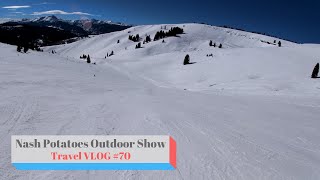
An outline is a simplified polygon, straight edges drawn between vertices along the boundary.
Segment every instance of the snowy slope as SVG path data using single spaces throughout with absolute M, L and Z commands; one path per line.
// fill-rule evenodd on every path
M 320 80 L 308 78 L 320 54 L 320 45 L 299 45 L 283 41 L 284 48 L 280 48 L 261 43 L 260 39 L 271 41 L 273 38 L 254 34 L 201 25 L 186 24 L 186 33 L 179 38 L 167 38 L 166 43 L 152 42 L 142 49 L 134 50 L 135 43 L 128 41 L 128 31 L 143 33 L 155 33 L 161 26 L 145 26 L 137 27 L 121 32 L 96 36 L 67 45 L 48 47 L 44 53 L 31 52 L 27 54 L 16 53 L 16 47 L 0 44 L 0 168 L 0 179 L 12 180 L 39 179 L 55 180 L 60 179 L 95 180 L 106 179 L 233 179 L 253 180 L 262 179 L 309 179 L 313 180 L 320 179 L 320 120 Z M 17 171 L 10 165 L 10 136 L 19 134 L 43 135 L 75 135 L 79 134 L 116 135 L 172 135 L 177 143 L 177 169 L 173 171 Z M 209 36 L 216 42 L 220 41 L 226 45 L 224 49 L 208 48 Z M 97 65 L 88 64 L 78 57 L 84 53 L 89 54 Z M 182 66 L 183 57 L 188 53 L 195 65 Z M 115 50 L 115 56 L 105 59 L 104 54 Z M 241 33 L 247 36 L 232 35 L 226 32 Z M 207 53 L 212 53 L 214 57 L 206 58 Z M 50 54 L 50 50 L 56 50 L 58 54 Z
M 198 24 L 163 24 L 161 25 L 149 25 L 133 27 L 120 32 L 116 32 L 97 36 L 92 36 L 92 38 L 81 41 L 66 47 L 61 47 L 61 54 L 68 54 L 69 56 L 80 57 L 79 53 L 92 54 L 96 57 L 104 57 L 108 52 L 115 51 L 118 56 L 148 56 L 171 52 L 186 51 L 209 50 L 209 39 L 218 44 L 222 43 L 225 48 L 236 48 L 243 47 L 241 48 L 256 47 L 270 47 L 275 46 L 260 41 L 265 41 L 272 42 L 279 39 L 271 37 L 235 30 L 213 26 Z M 143 49 L 135 50 L 136 42 L 129 41 L 127 36 L 139 34 L 141 38 L 145 39 L 146 35 L 151 35 L 152 40 L 157 31 L 163 30 L 164 31 L 168 31 L 171 27 L 175 27 L 177 26 L 184 29 L 185 34 L 180 35 L 180 38 L 175 37 L 165 38 L 166 43 L 162 44 L 161 40 L 144 45 L 142 45 Z M 296 44 L 281 40 L 284 47 L 285 46 L 293 46 Z M 119 44 L 117 44 L 117 40 L 121 40 Z
M 218 27 L 199 24 L 180 24 L 176 25 L 153 25 L 133 27 L 124 31 L 96 36 L 66 45 L 51 47 L 46 48 L 49 52 L 53 49 L 59 54 L 65 57 L 72 57 L 77 58 L 80 62 L 79 56 L 83 54 L 90 54 L 94 62 L 104 64 L 106 63 L 126 69 L 130 72 L 140 76 L 162 87 L 175 87 L 180 89 L 197 90 L 205 90 L 217 92 L 226 91 L 236 93 L 283 94 L 301 95 L 319 95 L 319 83 L 309 78 L 313 67 L 319 60 L 320 53 L 318 45 L 313 49 L 306 45 L 301 45 L 281 40 L 283 47 L 280 48 L 274 45 L 263 43 L 262 41 L 272 42 L 280 40 L 272 37 L 235 30 Z M 165 27 L 168 29 L 177 26 L 185 29 L 185 34 L 175 37 L 166 38 L 164 44 L 161 40 L 142 45 L 142 49 L 134 49 L 137 43 L 128 40 L 128 36 L 138 34 L 144 38 L 148 34 L 153 39 L 155 33 Z M 197 63 L 189 66 L 181 66 L 186 53 L 190 55 L 191 61 Z M 214 42 L 223 44 L 223 49 L 209 47 L 210 39 Z M 105 59 L 105 56 L 113 50 L 115 55 Z M 214 57 L 207 57 L 206 54 L 212 54 Z M 116 40 L 120 40 L 119 45 Z

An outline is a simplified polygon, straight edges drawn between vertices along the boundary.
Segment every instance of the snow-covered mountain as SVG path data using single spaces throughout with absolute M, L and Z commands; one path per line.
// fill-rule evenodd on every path
M 17 23 L 30 25 L 45 26 L 49 26 L 63 29 L 79 35 L 92 34 L 100 34 L 123 30 L 131 26 L 126 25 L 122 23 L 114 23 L 110 21 L 105 21 L 93 19 L 73 20 L 66 20 L 55 17 L 57 16 L 52 15 L 51 16 L 39 17 L 32 19 L 23 19 L 20 21 L 14 21 Z
M 39 17 L 32 19 L 12 20 L 4 21 L 4 23 L 0 25 L 0 42 L 6 43 L 14 45 L 23 44 L 36 44 L 41 46 L 45 45 L 62 44 L 66 42 L 74 41 L 79 38 L 86 37 L 91 34 L 100 34 L 123 30 L 131 27 L 123 24 L 91 19 L 92 20 L 66 20 L 60 19 L 55 16 L 48 16 L 44 17 Z M 44 43 L 38 44 L 36 43 L 40 41 Z
M 199 24 L 164 24 L 133 27 L 122 31 L 92 36 L 73 43 L 46 47 L 44 52 L 17 53 L 15 46 L 0 44 L 0 172 L 0 179 L 13 180 L 40 179 L 56 180 L 61 179 L 171 179 L 260 180 L 279 180 L 320 179 L 320 79 L 310 79 L 313 67 L 320 61 L 320 44 L 297 44 L 267 36 L 224 28 Z M 42 135 L 73 135 L 77 134 L 94 135 L 170 135 L 177 141 L 177 169 L 172 171 L 18 171 L 11 165 L 10 150 L 11 145 L 10 136 L 19 134 Z M 153 41 L 154 34 L 161 30 L 166 31 L 177 26 L 184 29 L 184 34 Z M 142 48 L 135 49 L 138 42 L 129 41 L 129 35 L 139 34 Z M 194 64 L 182 65 L 186 54 L 190 55 L 191 60 Z M 84 54 L 90 54 L 91 64 L 78 57 Z M 222 48 L 209 46 L 210 40 L 218 45 L 222 44 Z M 149 35 L 152 41 L 143 45 L 143 40 Z M 114 55 L 105 58 L 112 50 Z M 281 47 L 276 46 L 281 40 Z M 58 53 L 52 54 L 52 50 Z

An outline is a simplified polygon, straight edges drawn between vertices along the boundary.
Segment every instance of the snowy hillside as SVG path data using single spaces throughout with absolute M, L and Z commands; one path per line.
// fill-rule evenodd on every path
M 90 39 L 89 38 L 66 47 L 61 47 L 61 53 L 68 54 L 71 56 L 78 57 L 81 52 L 86 53 L 90 53 L 97 57 L 104 57 L 107 52 L 115 51 L 120 57 L 125 55 L 129 56 L 142 55 L 147 56 L 173 52 L 196 51 L 213 50 L 209 48 L 209 41 L 211 40 L 217 44 L 222 43 L 225 48 L 240 48 L 263 47 L 271 47 L 275 46 L 260 41 L 273 42 L 280 39 L 236 30 L 235 30 L 213 26 L 198 24 L 180 24 L 176 25 L 174 24 L 168 25 L 165 24 L 161 25 L 154 25 L 138 26 L 127 29 L 120 32 L 116 32 L 102 35 L 94 36 Z M 138 51 L 133 51 L 137 43 L 128 40 L 128 36 L 139 34 L 142 39 L 145 39 L 146 35 L 151 35 L 152 40 L 157 31 L 164 30 L 162 31 L 167 31 L 172 27 L 179 27 L 184 29 L 185 34 L 180 35 L 180 37 L 170 37 L 165 39 L 166 43 L 162 44 L 162 40 L 142 45 L 143 49 L 139 49 Z M 296 44 L 281 40 L 284 47 L 285 46 L 293 46 Z M 121 40 L 119 44 L 117 44 L 117 40 Z
M 180 24 L 186 32 L 178 37 L 166 38 L 164 44 L 161 40 L 142 45 L 142 49 L 135 49 L 137 42 L 128 41 L 128 36 L 138 34 L 143 38 L 147 35 L 153 36 L 165 25 L 139 26 L 119 32 L 95 36 L 65 45 L 46 47 L 44 52 L 17 53 L 15 46 L 0 44 L 0 179 L 13 180 L 44 180 L 73 179 L 78 180 L 99 179 L 141 179 L 226 180 L 266 180 L 275 179 L 296 180 L 305 179 L 316 180 L 320 179 L 320 79 L 310 79 L 311 73 L 315 64 L 320 61 L 320 45 L 300 45 L 280 40 L 283 47 L 267 44 L 260 41 L 274 42 L 275 38 L 234 30 L 195 24 Z M 170 135 L 177 141 L 177 169 L 172 171 L 18 171 L 11 165 L 10 148 L 11 135 Z M 93 64 L 88 64 L 85 60 L 78 58 L 83 54 L 90 54 Z M 209 47 L 209 40 L 223 44 L 223 48 Z M 183 61 L 186 54 L 190 54 L 192 64 L 184 66 Z M 105 58 L 112 50 L 116 55 Z M 178 25 L 166 25 L 168 29 Z M 206 57 L 210 53 L 214 57 Z M 53 50 L 58 53 L 52 55 Z
M 67 57 L 72 57 L 84 61 L 79 59 L 80 55 L 89 53 L 93 61 L 102 64 L 111 64 L 126 69 L 130 72 L 138 75 L 162 87 L 175 87 L 180 89 L 197 90 L 205 90 L 217 92 L 225 91 L 232 92 L 274 94 L 319 95 L 319 83 L 309 78 L 313 67 L 319 61 L 320 53 L 316 50 L 319 48 L 310 48 L 306 45 L 299 45 L 291 42 L 280 40 L 283 43 L 281 49 L 276 45 L 264 43 L 278 41 L 276 38 L 235 30 L 218 27 L 199 24 L 181 24 L 177 25 L 152 25 L 135 27 L 119 32 L 96 36 L 66 45 L 51 47 L 47 47 L 47 51 L 55 50 L 60 55 Z M 167 29 L 178 26 L 184 29 L 185 33 L 176 37 L 165 38 L 165 44 L 162 40 L 154 41 L 142 45 L 142 49 L 135 49 L 137 43 L 128 39 L 128 35 L 134 35 L 139 34 L 142 39 L 149 35 L 153 38 L 157 31 Z M 191 62 L 196 62 L 196 64 L 186 66 L 182 66 L 183 60 L 186 54 L 190 54 Z M 210 47 L 209 44 L 210 39 L 219 46 L 220 42 L 223 46 L 222 49 Z M 111 57 L 104 57 L 113 50 L 115 55 Z M 212 54 L 213 57 L 207 57 L 207 54 Z M 120 43 L 116 43 L 119 39 Z

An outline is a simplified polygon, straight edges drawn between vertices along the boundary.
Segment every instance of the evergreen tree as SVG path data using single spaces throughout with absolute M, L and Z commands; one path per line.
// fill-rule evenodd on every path
M 21 52 L 22 48 L 22 46 L 18 45 L 17 48 L 17 52 Z
M 183 64 L 185 65 L 190 64 L 190 56 L 187 54 L 184 59 L 184 63 Z
M 120 40 L 118 40 L 117 43 L 120 43 Z
M 222 44 L 221 45 L 220 43 L 219 48 L 222 48 Z
M 159 35 L 160 37 L 159 32 L 156 32 L 154 39 L 154 41 L 156 41 L 160 39 L 159 37 Z
M 136 45 L 136 49 L 141 48 L 141 43 L 140 42 Z
M 311 77 L 312 78 L 317 78 L 318 77 L 319 69 L 319 63 L 317 63 L 313 70 Z
M 213 46 L 213 45 L 212 42 L 213 44 L 212 40 L 210 40 L 209 45 L 209 46 Z
M 146 35 L 145 43 L 151 42 L 151 39 L 149 34 L 147 37 Z
M 216 47 L 216 43 L 214 43 L 213 46 Z
M 279 41 L 278 44 L 279 47 L 281 47 L 281 41 Z
M 24 48 L 24 53 L 28 53 L 27 52 L 29 49 L 28 45 L 25 45 Z
M 87 57 L 87 63 L 91 63 L 91 59 L 89 55 Z

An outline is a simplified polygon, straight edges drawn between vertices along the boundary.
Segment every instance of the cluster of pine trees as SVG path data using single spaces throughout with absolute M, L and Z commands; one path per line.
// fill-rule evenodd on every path
M 138 33 L 136 36 L 131 35 L 130 34 L 128 39 L 134 42 L 139 42 L 140 41 L 140 37 Z
M 177 27 L 172 27 L 168 32 L 164 32 L 163 30 L 156 32 L 154 39 L 154 41 L 168 37 L 177 36 L 179 34 L 183 34 L 184 32 L 185 31 L 181 28 Z
M 145 41 L 144 39 L 143 44 L 151 42 L 151 38 L 150 35 L 147 35 Z
M 28 46 L 24 46 L 18 45 L 17 48 L 17 52 L 22 52 L 22 49 L 24 53 L 28 53 L 26 52 L 30 49 L 29 48 Z
M 110 55 L 108 52 L 107 55 L 106 54 L 105 59 L 106 57 L 110 57 L 114 55 L 114 51 L 111 51 Z
M 216 43 L 213 43 L 211 39 L 209 43 L 210 48 L 211 46 L 216 47 L 217 47 Z M 222 44 L 220 42 L 220 46 L 219 44 L 218 48 L 222 48 Z
M 136 46 L 135 48 L 137 49 L 142 48 L 141 45 L 140 41 Z
M 89 53 L 88 55 L 82 54 L 84 55 L 80 56 L 80 59 L 86 59 L 87 61 L 87 63 L 91 63 L 91 59 Z
M 277 42 L 276 40 L 274 40 L 274 45 L 276 45 L 277 43 L 280 48 L 282 45 L 281 41 L 278 41 L 278 44 Z M 269 45 L 269 42 L 268 43 Z
M 87 55 L 83 54 L 84 55 L 80 56 L 80 59 L 86 59 L 87 57 Z M 53 52 L 53 51 L 52 50 L 52 52 Z
M 23 45 L 19 44 L 17 46 L 17 52 L 22 52 L 22 49 L 24 53 L 27 53 L 29 49 L 41 52 L 42 52 L 44 51 L 40 48 L 41 47 L 35 44 L 27 44 L 27 43 Z

